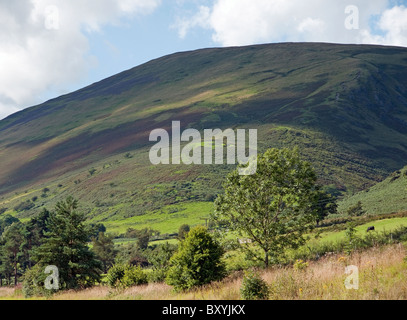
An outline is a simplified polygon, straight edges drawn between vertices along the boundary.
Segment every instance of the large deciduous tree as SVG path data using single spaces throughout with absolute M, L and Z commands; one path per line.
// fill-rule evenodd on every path
M 240 239 L 251 240 L 249 241 L 240 241 L 240 247 L 246 250 L 251 256 L 263 261 L 267 268 L 271 259 L 279 257 L 288 247 L 297 247 L 305 242 L 304 234 L 314 226 L 317 219 L 317 213 L 315 208 L 318 198 L 316 183 L 316 174 L 308 162 L 301 160 L 297 149 L 293 150 L 285 149 L 271 149 L 258 156 L 257 163 L 257 171 L 254 175 L 240 176 L 238 170 L 233 171 L 227 178 L 224 184 L 224 193 L 219 195 L 215 203 L 215 209 L 212 215 L 213 220 L 223 225 L 228 225 L 228 230 L 235 232 Z

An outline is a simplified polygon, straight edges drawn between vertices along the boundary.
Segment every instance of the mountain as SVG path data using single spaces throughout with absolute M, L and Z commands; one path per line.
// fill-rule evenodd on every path
M 129 226 L 159 223 L 163 230 L 172 231 L 180 218 L 195 223 L 206 216 L 226 174 L 235 167 L 228 165 L 170 165 L 152 166 L 147 153 L 154 144 L 148 140 L 150 132 L 158 127 L 169 131 L 173 120 L 180 121 L 182 129 L 257 129 L 259 153 L 271 147 L 299 147 L 304 158 L 312 162 L 320 176 L 320 183 L 337 192 L 350 193 L 370 187 L 407 163 L 407 48 L 313 43 L 284 43 L 242 47 L 214 48 L 178 53 L 157 59 L 79 90 L 14 114 L 0 122 L 0 210 L 25 219 L 68 195 L 77 197 L 91 221 L 104 223 L 119 231 Z

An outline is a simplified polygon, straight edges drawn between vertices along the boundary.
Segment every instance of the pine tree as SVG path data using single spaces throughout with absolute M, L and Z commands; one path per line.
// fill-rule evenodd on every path
M 85 225 L 85 216 L 77 211 L 78 202 L 71 197 L 67 197 L 66 201 L 58 202 L 53 213 L 52 211 L 47 221 L 47 227 L 49 231 L 45 233 L 46 238 L 43 240 L 43 244 L 36 250 L 35 255 L 37 261 L 43 266 L 54 265 L 59 269 L 60 283 L 60 288 L 73 289 L 89 286 L 100 280 L 101 265 L 87 245 L 91 232 L 90 228 Z
M 114 247 L 113 237 L 106 235 L 102 232 L 100 232 L 98 237 L 93 240 L 93 246 L 92 250 L 95 254 L 97 258 L 101 261 L 103 265 L 103 269 L 104 273 L 107 273 L 108 269 L 113 265 L 114 261 L 117 251 Z
M 45 236 L 45 234 L 48 230 L 46 224 L 50 214 L 48 210 L 44 209 L 38 216 L 31 218 L 29 222 L 26 223 L 23 230 L 24 240 L 22 247 L 26 263 L 25 267 L 30 268 L 36 263 L 33 261 L 32 254 L 35 248 L 40 246 Z
M 2 268 L 4 273 L 10 278 L 10 271 L 12 271 L 14 278 L 14 285 L 18 284 L 19 265 L 21 261 L 23 255 L 21 246 L 22 246 L 24 240 L 23 235 L 23 226 L 20 222 L 16 222 L 10 226 L 5 229 L 2 235 L 2 244 L 3 242 L 1 253 Z

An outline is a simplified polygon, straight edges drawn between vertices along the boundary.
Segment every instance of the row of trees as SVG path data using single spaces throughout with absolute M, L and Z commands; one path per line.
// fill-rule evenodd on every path
M 157 280 L 164 281 L 181 289 L 185 289 L 221 278 L 226 272 L 220 260 L 224 251 L 213 235 L 203 228 L 194 228 L 191 232 L 187 226 L 183 226 L 179 236 L 181 241 L 179 248 L 164 246 L 157 248 L 150 248 L 148 242 L 151 230 L 128 230 L 140 240 L 135 246 L 115 247 L 112 237 L 105 235 L 103 227 L 87 225 L 85 216 L 78 211 L 78 202 L 71 197 L 59 203 L 52 212 L 45 210 L 37 217 L 24 224 L 12 217 L 8 216 L 0 220 L 1 245 L 0 256 L 0 279 L 10 279 L 14 276 L 14 284 L 18 283 L 18 276 L 26 272 L 25 280 L 37 284 L 44 280 L 43 273 L 39 271 L 52 264 L 59 269 L 61 288 L 68 289 L 91 286 L 101 281 L 101 274 L 109 271 L 113 265 L 132 263 L 142 265 L 143 259 L 156 270 Z M 301 160 L 297 150 L 279 149 L 271 149 L 257 158 L 257 174 L 242 177 L 237 170 L 231 173 L 227 178 L 224 185 L 225 191 L 217 198 L 211 219 L 217 230 L 217 236 L 225 237 L 232 232 L 240 239 L 251 240 L 235 243 L 251 257 L 263 261 L 266 267 L 284 253 L 285 249 L 298 247 L 306 241 L 305 234 L 318 224 L 327 214 L 336 212 L 335 201 L 316 184 L 316 175 L 309 163 Z M 92 247 L 88 244 L 93 238 Z M 258 248 L 263 252 L 260 256 Z

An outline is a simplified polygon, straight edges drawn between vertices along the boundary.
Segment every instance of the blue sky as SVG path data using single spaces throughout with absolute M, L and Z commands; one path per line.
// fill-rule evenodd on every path
M 210 47 L 220 47 L 291 41 L 371 44 L 407 46 L 407 0 L 243 0 L 26 0 L 0 0 L 0 119 L 25 108 L 78 89 L 153 59 L 172 53 Z
M 215 46 L 221 46 L 212 40 L 210 30 L 204 29 L 195 29 L 189 34 L 187 38 L 181 39 L 175 26 L 177 17 L 192 11 L 191 5 L 185 8 L 181 8 L 173 5 L 167 0 L 162 3 L 152 15 L 140 16 L 131 19 L 127 18 L 122 21 L 124 25 L 120 27 L 111 25 L 104 27 L 102 32 L 89 34 L 90 48 L 89 54 L 97 57 L 99 62 L 96 68 L 92 69 L 87 78 L 82 81 L 83 85 L 98 79 L 102 79 L 122 71 L 159 57 L 177 52 Z

